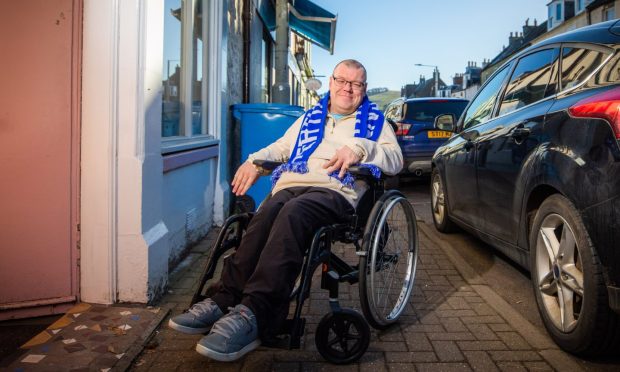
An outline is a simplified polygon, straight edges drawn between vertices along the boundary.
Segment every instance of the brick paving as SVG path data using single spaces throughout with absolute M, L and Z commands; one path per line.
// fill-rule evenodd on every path
M 448 245 L 433 235 L 429 227 L 419 221 L 420 251 L 415 285 L 410 302 L 399 323 L 385 331 L 372 330 L 370 346 L 360 361 L 351 365 L 334 366 L 322 359 L 314 344 L 315 329 L 322 316 L 328 312 L 327 292 L 319 288 L 318 271 L 315 276 L 311 296 L 305 303 L 303 315 L 307 320 L 305 333 L 300 350 L 281 350 L 262 347 L 236 362 L 222 363 L 210 360 L 195 352 L 193 348 L 202 335 L 186 335 L 167 329 L 166 317 L 140 356 L 136 358 L 130 369 L 134 371 L 189 371 L 193 370 L 234 371 L 330 371 L 335 369 L 349 371 L 528 371 L 578 370 L 582 369 L 568 355 L 560 351 L 542 330 L 536 328 L 506 303 L 481 280 L 466 263 L 460 261 Z M 204 241 L 193 249 L 186 261 L 189 265 L 173 275 L 170 293 L 162 301 L 161 306 L 171 306 L 171 315 L 175 315 L 187 308 L 207 258 L 207 254 L 218 232 L 213 230 Z M 340 305 L 360 310 L 357 285 L 342 284 L 340 288 Z M 356 262 L 353 246 L 336 245 L 335 252 L 347 261 Z

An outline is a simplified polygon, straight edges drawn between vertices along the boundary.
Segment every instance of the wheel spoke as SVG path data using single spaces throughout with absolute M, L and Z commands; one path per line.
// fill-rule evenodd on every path
M 327 346 L 330 347 L 331 347 L 336 344 L 340 343 L 340 337 L 336 335 L 333 339 L 329 340 L 328 339 Z
M 541 227 L 540 231 L 543 242 L 548 254 L 549 258 L 551 262 L 555 261 L 559 245 L 559 243 L 555 235 L 555 227 Z
M 567 225 L 563 225 L 561 240 L 560 240 L 558 248 L 558 256 L 562 261 L 567 262 L 574 262 L 574 255 L 576 247 L 576 242 L 574 236 L 570 230 Z
M 438 212 L 439 206 L 439 200 L 438 191 L 439 187 L 437 182 L 433 183 L 433 192 L 432 196 L 433 210 L 434 212 Z
M 577 294 L 582 298 L 584 293 L 583 286 L 583 273 L 573 264 L 568 264 L 563 266 L 562 267 L 562 273 L 566 276 L 561 278 L 561 282 L 565 285 L 571 290 Z
M 557 304 L 560 314 L 559 313 L 560 328 L 565 331 L 565 324 L 564 326 L 566 308 L 565 303 L 564 293 L 560 284 L 556 282 L 557 292 L 557 299 L 556 297 Z
M 564 285 L 560 282 L 558 287 L 558 298 L 560 307 L 562 330 L 567 332 L 572 326 L 575 321 L 573 309 L 573 305 L 574 293 L 571 289 Z
M 539 281 L 539 287 L 542 293 L 543 293 L 550 296 L 555 296 L 558 288 L 552 271 L 548 271 Z

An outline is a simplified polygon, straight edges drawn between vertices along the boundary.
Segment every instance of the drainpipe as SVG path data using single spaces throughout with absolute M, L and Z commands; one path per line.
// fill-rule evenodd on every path
M 275 68 L 275 83 L 272 89 L 272 99 L 274 103 L 290 104 L 290 87 L 288 79 L 288 48 L 289 44 L 288 9 L 288 0 L 276 0 L 276 33 Z
M 252 13 L 252 0 L 244 0 L 243 5 L 243 13 L 242 17 L 243 25 L 243 79 L 242 83 L 243 89 L 243 103 L 250 103 L 250 47 L 251 41 L 250 32 Z

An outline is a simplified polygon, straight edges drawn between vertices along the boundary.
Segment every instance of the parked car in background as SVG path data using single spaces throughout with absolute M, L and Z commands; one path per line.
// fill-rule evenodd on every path
M 438 118 L 435 123 L 438 130 L 454 130 L 455 134 L 434 154 L 431 181 L 431 198 L 434 223 L 438 231 L 449 232 L 456 224 L 494 246 L 531 272 L 533 289 L 542 319 L 550 335 L 562 349 L 576 354 L 589 355 L 617 351 L 620 346 L 620 179 L 620 22 L 609 21 L 583 28 L 545 40 L 524 50 L 498 69 L 487 81 L 455 123 L 456 116 L 446 115 Z
M 447 131 L 437 130 L 433 125 L 435 118 L 441 114 L 452 114 L 458 118 L 466 107 L 468 101 L 464 99 L 431 97 L 423 98 L 398 99 L 389 104 L 385 111 L 386 120 L 392 124 L 395 129 L 396 136 L 403 153 L 404 165 L 401 175 L 411 175 L 420 176 L 431 172 L 431 159 L 436 149 L 448 139 L 452 133 Z

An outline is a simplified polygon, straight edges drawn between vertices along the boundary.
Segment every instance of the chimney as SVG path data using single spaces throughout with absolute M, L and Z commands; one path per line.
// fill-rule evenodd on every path
M 515 45 L 521 43 L 522 37 L 523 36 L 519 36 L 519 33 L 515 31 L 513 36 L 513 32 L 510 33 L 509 42 L 509 46 Z

